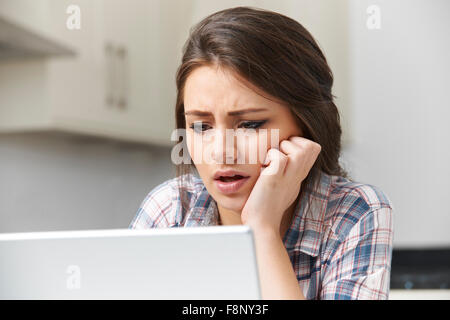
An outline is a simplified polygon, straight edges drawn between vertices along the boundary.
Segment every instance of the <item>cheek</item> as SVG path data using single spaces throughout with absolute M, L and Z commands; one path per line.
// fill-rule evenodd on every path
M 287 139 L 292 136 L 298 136 L 302 137 L 303 133 L 299 125 L 297 118 L 296 118 L 292 116 L 285 116 L 283 120 L 284 125 L 280 127 L 279 135 L 280 139 L 280 142 Z
M 193 163 L 197 166 L 201 163 L 201 151 L 203 150 L 199 150 L 198 147 L 196 149 L 195 142 L 196 140 L 194 134 L 190 132 L 187 132 L 186 137 L 186 142 L 189 154 L 192 159 Z
M 252 164 L 258 164 L 260 167 L 264 163 L 268 150 L 273 146 L 279 148 L 279 135 L 280 133 L 278 129 L 268 129 L 266 130 L 262 130 L 257 134 L 248 138 L 246 150 L 247 154 L 251 155 L 255 153 L 254 158 L 257 158 L 257 162 L 246 162 Z
M 186 143 L 188 151 L 193 163 L 195 166 L 200 176 L 204 181 L 208 181 L 207 179 L 210 175 L 210 169 L 207 165 L 203 163 L 202 158 L 201 151 L 197 146 L 197 150 L 195 144 L 195 139 L 194 134 L 188 132 L 186 135 Z
M 243 163 L 253 165 L 260 165 L 264 162 L 267 152 L 270 147 L 270 138 L 267 134 L 258 132 L 258 133 L 247 134 L 239 135 L 236 140 L 236 148 L 238 155 L 237 163 Z M 240 161 L 246 161 L 244 162 L 238 162 Z
M 192 159 L 193 152 L 193 148 L 192 135 L 188 132 L 186 135 L 186 143 L 188 150 L 189 154 L 191 157 Z
M 268 151 L 271 147 L 271 144 L 273 144 L 271 141 L 271 130 L 267 130 L 265 134 L 260 134 L 258 137 L 258 146 L 259 164 L 265 163 L 264 162 Z
M 209 186 L 210 180 L 213 174 L 213 172 L 211 169 L 211 168 L 204 164 L 196 164 L 196 168 L 198 172 L 200 177 L 203 181 L 203 183 L 207 186 Z

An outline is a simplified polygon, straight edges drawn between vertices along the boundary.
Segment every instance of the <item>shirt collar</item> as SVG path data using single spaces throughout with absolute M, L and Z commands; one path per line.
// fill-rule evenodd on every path
M 187 216 L 185 221 L 184 226 L 188 227 L 218 225 L 219 219 L 219 213 L 216 202 L 212 197 L 207 190 L 204 185 L 199 194 L 191 208 Z
M 328 199 L 331 189 L 331 176 L 321 171 L 319 183 L 316 190 L 311 192 L 305 190 L 305 195 L 302 200 L 297 203 L 291 225 L 283 238 L 283 241 L 288 251 L 297 250 L 314 257 L 318 255 L 321 243 L 325 216 L 327 208 Z M 202 226 L 217 225 L 219 220 L 219 215 L 216 202 L 209 193 L 204 185 L 200 193 L 185 220 L 184 226 L 188 227 L 193 226 Z

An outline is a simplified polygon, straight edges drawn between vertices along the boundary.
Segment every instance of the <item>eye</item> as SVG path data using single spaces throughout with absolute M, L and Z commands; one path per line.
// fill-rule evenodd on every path
M 190 125 L 190 127 L 191 129 L 195 131 L 193 132 L 199 133 L 204 132 L 205 127 L 208 126 L 208 125 L 202 122 L 195 122 Z
M 244 128 L 249 129 L 256 129 L 260 127 L 268 121 L 266 120 L 263 120 L 259 121 L 250 121 L 242 122 L 241 124 Z

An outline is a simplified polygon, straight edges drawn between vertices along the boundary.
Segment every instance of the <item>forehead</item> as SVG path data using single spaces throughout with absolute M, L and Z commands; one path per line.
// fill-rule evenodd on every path
M 203 66 L 194 70 L 186 80 L 184 92 L 184 103 L 185 111 L 192 109 L 211 112 L 230 111 L 237 110 L 248 107 L 260 108 L 265 107 L 272 110 L 281 107 L 280 103 L 270 100 L 273 99 L 244 79 L 225 69 L 211 66 Z

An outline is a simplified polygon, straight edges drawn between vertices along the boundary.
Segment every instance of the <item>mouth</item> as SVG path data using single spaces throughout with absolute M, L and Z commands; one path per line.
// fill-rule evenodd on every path
M 220 180 L 224 182 L 234 181 L 239 179 L 246 178 L 249 176 L 245 173 L 246 172 L 229 169 L 227 170 L 217 170 L 214 174 L 213 179 L 216 180 Z
M 223 182 L 231 182 L 246 178 L 248 178 L 241 175 L 236 175 L 232 176 L 221 176 L 217 179 L 215 180 L 219 180 Z
M 217 189 L 222 193 L 225 194 L 229 194 L 237 192 L 249 179 L 251 177 L 238 174 L 233 175 L 219 176 L 218 177 L 214 179 L 215 184 Z

